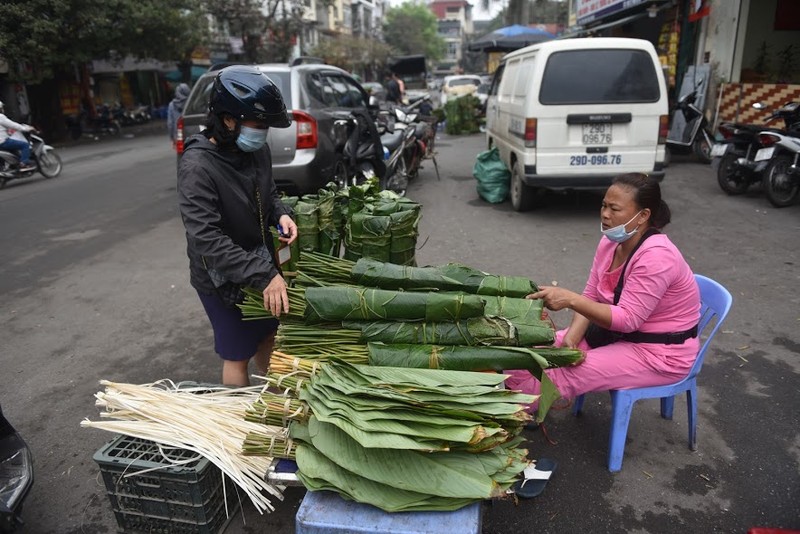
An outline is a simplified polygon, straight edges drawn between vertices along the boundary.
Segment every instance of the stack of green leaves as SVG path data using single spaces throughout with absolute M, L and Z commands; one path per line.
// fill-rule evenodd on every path
M 388 511 L 435 510 L 454 510 L 478 500 L 502 496 L 528 464 L 525 450 L 517 448 L 522 440 L 515 437 L 530 418 L 523 407 L 536 398 L 497 388 L 505 377 L 492 374 L 370 367 L 333 362 L 321 365 L 300 392 L 300 398 L 307 403 L 313 415 L 306 423 L 291 424 L 291 434 L 297 445 L 298 476 L 307 488 L 334 490 L 348 498 L 374 505 Z
M 521 347 L 484 347 L 450 346 L 415 344 L 396 344 L 368 343 L 369 364 L 373 366 L 405 367 L 423 369 L 437 369 L 467 371 L 484 371 L 527 370 L 541 382 L 541 395 L 537 412 L 537 421 L 543 421 L 552 403 L 560 397 L 560 393 L 544 372 L 547 368 L 572 365 L 582 360 L 584 356 L 582 351 L 575 349 L 548 347 L 529 349 Z
M 360 333 L 360 342 L 374 342 L 412 344 L 464 345 L 468 346 L 489 345 L 515 346 L 518 342 L 515 326 L 503 318 L 483 316 L 452 322 L 413 322 L 381 321 L 359 322 L 353 321 L 343 322 L 342 327 L 349 329 L 357 329 Z
M 390 217 L 370 214 L 362 211 L 352 215 L 345 226 L 345 258 L 353 260 L 363 257 L 371 258 L 386 262 L 390 260 L 391 234 L 390 225 L 391 221 Z
M 337 322 L 348 320 L 374 320 L 425 321 L 431 322 L 444 321 L 455 321 L 466 318 L 483 316 L 485 304 L 479 296 L 455 293 L 446 294 L 405 292 L 376 289 L 336 286 L 328 287 L 310 287 L 305 290 L 305 304 L 304 315 L 306 324 Z
M 315 252 L 319 251 L 319 221 L 318 198 L 314 195 L 305 195 L 302 200 L 298 201 L 295 207 L 295 220 L 298 230 L 298 235 L 299 247 L 301 251 Z
M 294 285 L 301 287 L 322 287 L 332 285 L 350 285 L 350 275 L 354 262 L 346 259 L 333 257 L 317 253 L 303 252 L 300 255 L 297 265 L 298 269 L 297 276 L 294 280 Z
M 391 240 L 389 261 L 393 264 L 406 265 L 412 266 L 416 264 L 416 245 L 419 232 L 418 228 L 420 217 L 420 206 L 416 204 L 401 203 L 398 210 L 390 215 L 390 220 Z
M 295 321 L 301 318 L 307 324 L 333 323 L 351 320 L 385 320 L 437 322 L 452 321 L 483 316 L 485 304 L 479 296 L 459 293 L 407 292 L 358 287 L 336 286 L 325 287 L 287 288 L 290 307 L 289 313 L 280 317 Z M 262 294 L 250 288 L 244 288 L 245 298 L 243 303 L 238 305 L 245 319 L 258 319 L 272 316 L 264 307 Z
M 332 262 L 327 258 L 303 252 L 300 259 L 299 269 L 310 276 L 324 283 L 334 284 L 341 283 L 355 283 L 363 286 L 387 289 L 459 291 L 475 294 L 521 299 L 530 294 L 539 290 L 533 281 L 523 277 L 499 276 L 486 273 L 461 264 L 452 263 L 440 266 L 426 267 L 416 267 L 385 262 L 364 258 L 354 262 L 347 259 L 339 259 Z M 512 303 L 507 304 L 501 300 L 495 304 L 495 308 L 502 311 L 505 307 L 512 308 Z M 515 315 L 520 315 L 520 311 L 515 311 Z
M 317 206 L 318 210 L 319 252 L 331 256 L 338 256 L 340 245 L 340 237 L 335 219 L 337 198 L 336 192 L 332 187 L 319 190 Z
M 466 95 L 449 100 L 444 107 L 446 117 L 445 130 L 448 135 L 462 135 L 476 133 L 479 131 L 479 127 L 478 118 L 480 106 L 480 101 L 473 95 Z
M 345 229 L 345 258 L 352 261 L 362 258 L 369 258 L 385 262 L 391 262 L 410 265 L 415 263 L 415 254 L 421 208 L 419 204 L 388 191 L 375 192 L 369 189 L 361 189 L 357 187 L 348 189 L 350 206 Z
M 275 350 L 296 357 L 311 360 L 325 360 L 334 357 L 353 363 L 367 363 L 368 352 L 366 343 L 363 339 L 360 330 L 345 329 L 337 326 L 320 325 L 306 326 L 308 325 L 287 323 L 280 325 L 275 338 Z

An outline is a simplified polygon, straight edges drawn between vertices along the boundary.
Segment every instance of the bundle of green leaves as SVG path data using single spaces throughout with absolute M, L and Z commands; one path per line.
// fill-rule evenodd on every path
M 332 362 L 320 366 L 300 392 L 300 398 L 307 403 L 313 415 L 305 422 L 296 422 L 290 427 L 292 437 L 297 443 L 298 476 L 307 488 L 333 490 L 348 498 L 374 505 L 386 511 L 453 510 L 482 499 L 502 497 L 527 465 L 526 450 L 518 448 L 522 440 L 516 437 L 530 417 L 523 408 L 536 398 L 499 388 L 505 377 L 493 374 L 364 366 Z

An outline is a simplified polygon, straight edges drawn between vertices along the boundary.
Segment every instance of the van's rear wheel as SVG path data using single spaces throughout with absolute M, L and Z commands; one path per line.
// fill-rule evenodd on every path
M 514 163 L 511 173 L 510 194 L 512 206 L 515 211 L 522 212 L 542 205 L 544 197 L 546 191 L 542 188 L 533 188 L 525 185 L 522 178 L 523 176 L 522 165 L 518 162 Z

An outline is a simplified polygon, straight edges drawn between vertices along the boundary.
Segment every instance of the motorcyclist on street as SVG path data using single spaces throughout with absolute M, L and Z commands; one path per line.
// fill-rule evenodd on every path
M 20 164 L 19 171 L 25 171 L 35 169 L 35 165 L 30 163 L 30 146 L 28 142 L 10 138 L 13 132 L 9 132 L 9 129 L 27 132 L 33 131 L 36 129 L 29 125 L 17 123 L 8 118 L 4 113 L 4 104 L 0 100 L 0 150 L 18 151 L 20 155 Z

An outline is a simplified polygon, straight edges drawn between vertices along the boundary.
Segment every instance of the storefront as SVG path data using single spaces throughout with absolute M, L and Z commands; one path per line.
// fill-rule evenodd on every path
M 800 3 L 795 0 L 739 0 L 723 2 L 719 1 L 712 2 L 704 39 L 699 45 L 704 61 L 711 65 L 715 80 L 720 82 L 715 90 L 716 104 L 712 110 L 715 125 L 725 121 L 752 123 L 761 123 L 769 113 L 752 108 L 752 103 L 761 102 L 770 110 L 791 101 L 800 101 Z
M 650 41 L 656 49 L 661 62 L 671 99 L 677 98 L 676 88 L 680 87 L 681 79 L 688 65 L 693 63 L 693 54 L 696 34 L 698 30 L 695 21 L 690 21 L 688 1 L 677 2 L 672 0 L 572 0 L 570 18 L 574 20 L 577 30 L 571 33 L 575 36 L 622 37 L 645 39 Z
M 800 3 L 796 0 L 677 0 L 659 1 L 637 0 L 571 0 L 571 20 L 574 24 L 573 35 L 617 36 L 647 39 L 653 43 L 658 51 L 673 100 L 690 65 L 704 65 L 711 72 L 705 109 L 716 127 L 723 120 L 760 123 L 767 116 L 751 107 L 754 102 L 761 102 L 772 108 L 790 101 L 800 100 L 800 19 Z

